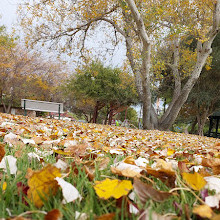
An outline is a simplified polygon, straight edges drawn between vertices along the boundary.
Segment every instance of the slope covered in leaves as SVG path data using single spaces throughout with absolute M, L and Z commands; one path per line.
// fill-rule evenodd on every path
M 219 175 L 220 171 L 220 144 L 218 139 L 169 132 L 136 130 L 119 127 L 93 124 L 87 124 L 57 120 L 0 114 L 0 217 L 12 219 L 88 219 L 148 219 L 149 215 L 153 219 L 196 219 L 198 215 L 203 218 L 219 219 L 220 183 Z

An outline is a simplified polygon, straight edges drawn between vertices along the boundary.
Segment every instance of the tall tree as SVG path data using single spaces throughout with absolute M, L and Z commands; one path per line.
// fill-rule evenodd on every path
M 89 65 L 85 66 L 82 69 L 78 69 L 78 73 L 73 75 L 67 82 L 64 87 L 66 94 L 73 96 L 81 103 L 83 102 L 87 103 L 89 102 L 93 104 L 94 108 L 92 120 L 93 123 L 96 123 L 99 111 L 106 105 L 108 109 L 108 120 L 110 125 L 115 112 L 124 107 L 126 107 L 133 103 L 137 102 L 137 95 L 134 82 L 133 77 L 117 68 L 108 67 L 104 67 L 102 63 L 98 62 L 93 62 Z
M 220 16 L 220 0 L 187 0 L 183 1 L 177 0 L 112 0 L 63 1 L 59 0 L 37 0 L 33 1 L 28 1 L 20 8 L 21 20 L 21 24 L 24 28 L 27 38 L 27 43 L 32 44 L 38 42 L 45 42 L 50 41 L 52 46 L 58 46 L 62 51 L 73 52 L 72 47 L 76 47 L 81 54 L 87 45 L 86 40 L 91 34 L 100 29 L 100 24 L 109 27 L 113 27 L 108 29 L 107 34 L 111 33 L 116 37 L 114 42 L 118 43 L 117 39 L 121 36 L 126 46 L 126 54 L 130 65 L 136 79 L 136 84 L 138 92 L 143 104 L 143 128 L 150 129 L 156 128 L 165 130 L 170 128 L 177 116 L 181 108 L 187 99 L 190 92 L 200 75 L 202 68 L 205 64 L 207 59 L 212 51 L 211 46 L 214 39 L 219 30 Z M 152 87 L 154 75 L 158 67 L 161 72 L 164 66 L 169 66 L 172 72 L 172 76 L 174 81 L 174 86 L 172 100 L 162 117 L 158 118 L 155 110 L 152 104 Z M 180 43 L 189 35 L 193 35 L 197 40 L 197 46 L 195 52 L 191 53 Z M 160 61 L 160 56 L 157 55 L 158 47 L 165 44 L 170 47 L 170 51 L 165 60 Z M 182 68 L 184 63 L 189 63 L 186 69 Z M 183 78 L 185 83 L 181 83 Z
M 7 99 L 7 92 L 11 94 L 12 96 L 13 90 L 11 86 L 11 81 L 13 80 L 14 82 L 12 74 L 10 74 L 10 70 L 13 66 L 14 64 L 14 60 L 12 54 L 12 52 L 16 45 L 14 41 L 15 39 L 7 34 L 6 32 L 6 28 L 3 26 L 1 26 L 0 29 L 0 97 L 1 103 L 3 106 L 5 112 L 9 111 L 10 105 L 8 109 L 6 108 L 5 99 Z
M 62 82 L 61 78 L 66 76 L 67 72 L 65 67 L 58 59 L 56 62 L 43 58 L 39 52 L 29 51 L 23 47 L 19 45 L 15 38 L 6 33 L 5 27 L 0 27 L 0 100 L 5 112 L 9 113 L 12 106 L 20 106 L 20 99 L 25 98 L 42 100 L 51 101 L 58 101 L 61 97 L 61 90 L 59 93 L 59 86 Z
M 210 66 L 206 66 L 202 71 L 201 76 L 197 82 L 192 90 L 186 103 L 181 111 L 181 115 L 189 117 L 189 114 L 193 119 L 193 128 L 195 128 L 195 125 L 198 124 L 198 134 L 203 135 L 204 126 L 207 121 L 208 116 L 209 116 L 214 112 L 220 109 L 220 69 L 219 65 L 220 61 L 220 34 L 219 32 L 213 43 L 212 61 Z

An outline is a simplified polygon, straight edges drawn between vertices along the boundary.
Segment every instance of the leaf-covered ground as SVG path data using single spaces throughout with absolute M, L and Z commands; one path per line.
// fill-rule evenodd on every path
M 213 219 L 220 219 L 219 203 L 220 199 L 220 140 L 216 139 L 170 132 L 134 130 L 120 127 L 99 125 L 40 118 L 34 118 L 4 114 L 0 114 L 0 218 L 7 219 L 100 219 L 195 219 L 200 218 Z

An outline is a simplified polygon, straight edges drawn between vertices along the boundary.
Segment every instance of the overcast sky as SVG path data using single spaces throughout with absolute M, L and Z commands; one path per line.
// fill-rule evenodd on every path
M 18 4 L 22 2 L 24 0 L 0 0 L 0 17 L 1 15 L 0 21 L 0 25 L 5 25 L 7 28 L 7 32 L 10 32 L 12 27 L 16 24 L 16 11 Z M 125 49 L 121 44 L 116 50 L 114 56 L 112 57 L 106 57 L 107 59 L 107 64 L 110 64 L 114 66 L 121 66 L 121 65 L 123 62 L 125 55 Z M 96 40 L 92 39 L 95 41 L 91 42 L 92 47 L 93 46 L 96 46 L 97 42 L 96 42 L 97 38 L 96 39 Z M 103 38 L 98 35 L 103 35 L 103 33 L 98 33 L 96 37 L 99 37 L 98 38 L 98 40 L 102 40 L 100 39 Z M 18 34 L 21 36 L 22 34 L 23 33 Z
M 20 0 L 0 0 L 0 15 L 3 17 L 0 20 L 0 24 L 3 25 L 4 25 L 8 28 L 6 29 L 11 29 L 12 25 L 16 22 L 16 12 L 17 4 L 22 1 Z

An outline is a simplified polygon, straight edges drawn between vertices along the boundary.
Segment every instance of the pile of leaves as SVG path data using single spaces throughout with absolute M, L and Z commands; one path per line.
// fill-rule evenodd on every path
M 113 126 L 108 126 L 39 118 L 34 118 L 4 114 L 0 114 L 0 218 L 5 219 L 55 219 L 77 219 L 81 220 L 88 219 L 138 219 L 142 220 L 149 219 L 193 219 L 202 218 L 215 220 L 220 218 L 220 210 L 219 206 L 220 198 L 220 143 L 218 139 L 161 131 L 145 131 Z

